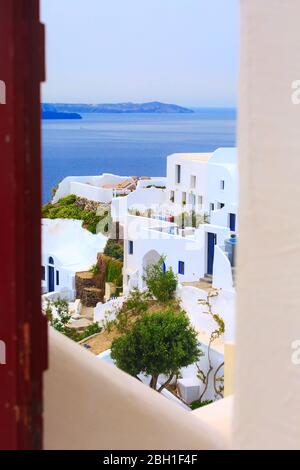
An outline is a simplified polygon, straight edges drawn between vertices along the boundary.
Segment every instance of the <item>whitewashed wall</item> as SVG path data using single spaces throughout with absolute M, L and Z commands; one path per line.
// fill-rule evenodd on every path
M 161 189 L 153 188 L 146 188 L 140 187 L 134 191 L 130 193 L 126 196 L 113 198 L 111 206 L 111 214 L 114 221 L 118 221 L 123 224 L 126 222 L 126 217 L 129 209 L 136 209 L 142 212 L 146 210 L 152 208 L 154 211 L 160 205 L 164 204 L 166 200 L 166 191 Z M 147 184 L 150 184 L 149 180 Z
M 125 300 L 125 297 L 118 297 L 120 298 L 115 298 L 110 300 L 105 303 L 98 303 L 96 307 L 94 309 L 94 322 L 98 322 L 100 324 L 107 320 L 115 320 L 116 316 L 118 312 L 122 306 Z
M 124 181 L 129 178 L 125 176 L 120 176 L 112 174 L 105 173 L 98 176 L 69 176 L 65 178 L 59 183 L 58 188 L 52 202 L 55 203 L 60 199 L 72 193 L 71 188 L 71 183 L 79 183 L 98 187 L 102 186 L 106 184 L 117 184 Z M 83 187 L 72 187 L 79 191 L 83 191 Z M 111 190 L 104 190 L 105 192 L 108 191 L 109 192 Z M 88 192 L 88 188 L 86 188 L 87 194 Z M 85 195 L 80 197 L 86 197 Z M 76 194 L 79 196 L 81 194 Z
M 85 198 L 97 202 L 110 203 L 112 199 L 113 195 L 113 189 L 102 188 L 97 186 L 93 186 L 89 184 L 85 184 L 80 182 L 70 182 L 70 194 L 73 194 L 79 197 Z
M 204 231 L 198 231 L 200 235 L 195 239 L 185 238 L 158 231 L 153 229 L 157 227 L 172 228 L 174 224 L 162 221 L 140 217 L 129 216 L 124 237 L 124 286 L 126 287 L 128 283 L 128 276 L 138 273 L 139 287 L 143 288 L 143 282 L 142 277 L 144 273 L 144 265 L 143 260 L 149 251 L 153 251 L 166 256 L 166 267 L 172 267 L 174 273 L 178 275 L 179 281 L 196 281 L 203 277 L 205 269 L 204 259 L 205 260 L 204 250 L 205 242 Z M 178 264 L 179 260 L 185 262 L 185 275 L 178 274 Z M 128 254 L 128 241 L 133 240 L 133 254 Z
M 300 449 L 300 365 L 292 360 L 292 342 L 300 338 L 300 242 L 300 183 L 300 136 L 299 132 L 300 106 L 292 102 L 294 90 L 291 85 L 300 78 L 300 0 L 242 0 L 241 5 L 241 63 L 239 125 L 240 197 L 240 234 L 238 250 L 236 365 L 234 443 L 236 447 L 244 449 Z
M 228 257 L 224 252 L 219 246 L 215 246 L 214 258 L 213 269 L 213 287 L 228 290 L 233 290 L 233 284 L 232 269 L 231 264 Z
M 207 163 L 204 162 L 194 161 L 190 159 L 186 159 L 180 154 L 174 154 L 167 157 L 167 180 L 168 200 L 169 200 L 171 191 L 174 191 L 175 195 L 174 203 L 180 205 L 182 204 L 182 193 L 186 192 L 188 202 L 189 193 L 193 192 L 198 196 L 203 196 L 204 201 L 207 190 Z M 176 183 L 176 166 L 177 164 L 181 165 L 181 183 Z M 196 184 L 195 188 L 191 189 L 191 175 L 196 176 Z
M 207 298 L 207 292 L 201 289 L 191 286 L 179 286 L 178 291 L 178 295 L 181 301 L 182 308 L 186 311 L 192 324 L 197 331 L 210 335 L 216 328 L 216 322 L 208 315 L 204 313 L 207 309 L 204 305 L 200 305 L 198 301 L 201 299 L 204 300 Z M 235 307 L 236 295 L 234 290 L 220 290 L 218 297 L 211 299 L 211 304 L 213 308 L 213 312 L 219 314 L 225 323 L 225 330 L 224 341 L 228 342 L 233 340 L 235 336 Z

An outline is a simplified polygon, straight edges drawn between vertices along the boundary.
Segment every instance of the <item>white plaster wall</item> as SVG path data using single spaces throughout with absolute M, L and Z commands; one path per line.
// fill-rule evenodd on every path
M 70 182 L 70 194 L 74 194 L 79 197 L 85 198 L 97 202 L 110 203 L 112 199 L 113 195 L 113 190 L 90 185 L 91 184 L 86 184 L 79 182 Z
M 125 223 L 128 210 L 131 209 L 137 209 L 141 212 L 145 211 L 148 209 L 152 208 L 153 210 L 157 210 L 159 206 L 164 204 L 166 200 L 166 190 L 163 190 L 155 188 L 146 188 L 140 187 L 126 196 L 121 197 L 117 197 L 112 199 L 111 210 L 111 214 L 114 221 L 118 221 L 121 223 Z
M 137 184 L 137 189 L 146 188 L 151 185 L 162 186 L 160 187 L 166 186 L 167 182 L 167 178 L 165 177 L 151 177 L 150 179 L 144 180 L 139 180 Z M 150 189 L 149 187 L 148 189 Z
M 60 291 L 66 289 L 72 290 L 75 296 L 75 273 L 79 271 L 90 269 L 97 259 L 97 253 L 102 252 L 106 244 L 107 238 L 101 234 L 94 235 L 82 227 L 82 221 L 69 219 L 42 219 L 42 265 L 45 266 L 45 281 L 42 282 L 42 287 L 47 290 L 48 282 L 48 263 L 49 257 L 53 258 L 55 271 L 59 271 L 59 285 L 56 285 L 56 273 L 54 277 L 55 283 L 55 290 Z
M 234 289 L 233 288 L 232 267 L 228 257 L 221 248 L 217 245 L 215 247 L 213 269 L 213 287 L 228 290 Z
M 97 305 L 94 309 L 94 322 L 102 323 L 106 320 L 114 320 L 116 317 L 116 315 L 121 307 L 125 300 L 125 297 L 121 297 L 117 298 L 111 299 L 105 303 L 98 303 Z
M 50 367 L 45 374 L 44 386 L 45 390 L 44 408 L 45 422 L 44 449 L 50 449 L 146 449 L 219 449 L 226 448 L 228 442 L 212 424 L 208 425 L 192 413 L 188 413 L 135 379 L 99 359 L 64 336 L 50 328 Z
M 99 187 L 106 184 L 117 184 L 125 181 L 129 177 L 115 175 L 113 174 L 105 173 L 98 176 L 69 176 L 65 178 L 59 183 L 58 188 L 54 197 L 53 198 L 52 202 L 55 203 L 60 199 L 70 194 L 72 194 L 71 189 L 71 183 L 77 183 L 87 184 Z
M 149 251 L 154 250 L 159 254 L 166 256 L 166 267 L 172 267 L 174 273 L 178 275 L 179 282 L 196 281 L 203 277 L 205 268 L 204 263 L 204 232 L 195 239 L 185 238 L 164 233 L 151 229 L 151 225 L 154 228 L 160 226 L 172 228 L 174 224 L 162 221 L 158 221 L 153 219 L 147 219 L 140 217 L 129 216 L 130 221 L 127 225 L 128 231 L 125 235 L 124 246 L 124 285 L 127 286 L 128 282 L 128 276 L 138 273 L 138 284 L 140 288 L 144 287 L 142 277 L 144 272 L 143 263 L 143 258 Z M 185 275 L 178 274 L 178 262 L 182 260 L 185 264 Z M 134 245 L 133 254 L 128 253 L 128 240 L 132 240 Z M 143 224 L 147 227 L 150 223 L 150 228 L 144 228 Z
M 167 162 L 167 179 L 168 201 L 170 198 L 170 192 L 174 190 L 175 196 L 174 204 L 182 205 L 182 192 L 187 192 L 187 201 L 188 203 L 190 193 L 194 193 L 197 196 L 203 196 L 204 200 L 207 189 L 207 163 L 194 161 L 182 158 L 181 154 L 173 154 L 168 157 Z M 176 173 L 176 166 L 177 164 L 181 165 L 181 182 L 177 184 L 175 179 Z M 191 187 L 191 176 L 196 175 L 196 186 L 193 190 Z
M 206 210 L 207 212 L 209 209 L 209 203 L 215 203 L 215 209 L 217 209 L 217 203 L 221 203 L 225 204 L 224 209 L 228 209 L 226 213 L 230 213 L 231 206 L 235 206 L 237 203 L 237 192 L 238 188 L 237 183 L 237 164 L 217 164 L 210 161 L 208 164 L 208 178 L 207 187 Z M 225 181 L 225 187 L 221 190 L 221 181 Z M 223 149 L 220 149 L 220 156 Z M 228 225 L 227 221 L 226 225 Z
M 300 106 L 292 103 L 292 83 L 300 77 L 300 0 L 242 0 L 241 5 L 241 63 L 239 125 L 240 199 L 239 245 L 238 250 L 236 366 L 234 417 L 234 443 L 237 448 L 264 449 L 300 449 L 300 365 L 292 361 L 292 342 L 300 338 L 300 242 L 300 183 L 300 136 L 299 132 Z
M 207 309 L 204 305 L 200 305 L 198 301 L 201 299 L 205 300 L 207 298 L 207 294 L 204 290 L 191 286 L 179 286 L 178 291 L 178 295 L 181 301 L 182 308 L 186 311 L 192 324 L 197 331 L 210 335 L 216 328 L 216 322 L 208 315 L 204 313 Z M 221 290 L 218 296 L 210 300 L 213 307 L 213 312 L 219 314 L 225 322 L 225 332 L 224 339 L 226 342 L 234 340 L 235 334 L 235 306 L 236 296 L 234 290 Z

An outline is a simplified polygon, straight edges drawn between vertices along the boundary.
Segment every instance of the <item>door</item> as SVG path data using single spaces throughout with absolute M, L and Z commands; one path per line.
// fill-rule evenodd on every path
M 215 245 L 217 242 L 217 238 L 216 234 L 212 233 L 207 233 L 207 274 L 212 275 L 213 273 L 213 269 L 214 253 Z
M 48 292 L 54 292 L 54 266 L 50 266 L 49 264 L 48 269 Z

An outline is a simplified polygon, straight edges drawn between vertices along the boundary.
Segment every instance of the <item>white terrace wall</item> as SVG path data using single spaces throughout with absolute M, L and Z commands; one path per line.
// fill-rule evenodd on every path
M 155 188 L 149 188 L 137 187 L 139 188 L 130 193 L 126 196 L 118 197 L 112 199 L 111 210 L 111 214 L 114 221 L 118 221 L 123 224 L 126 222 L 126 217 L 129 209 L 136 209 L 143 212 L 151 208 L 154 210 L 160 205 L 164 204 L 166 200 L 166 190 L 159 189 Z M 148 179 L 148 185 L 150 182 Z
M 101 324 L 107 320 L 109 321 L 115 319 L 118 312 L 122 306 L 125 300 L 125 297 L 120 297 L 118 298 L 114 298 L 104 303 L 98 303 L 96 307 L 94 309 L 94 315 L 93 313 L 94 322 L 99 322 L 97 323 Z
M 58 188 L 52 202 L 55 203 L 60 199 L 70 194 L 72 194 L 72 190 L 78 190 L 81 194 L 73 193 L 75 194 L 81 197 L 88 197 L 82 194 L 83 189 L 81 186 L 77 187 L 76 185 L 72 187 L 71 186 L 72 183 L 80 183 L 87 186 L 91 185 L 99 188 L 103 185 L 108 184 L 117 184 L 124 181 L 129 178 L 125 176 L 120 176 L 112 174 L 105 173 L 98 176 L 69 176 L 65 178 L 59 183 Z M 112 194 L 111 190 L 102 188 L 104 192 L 102 195 L 107 197 L 107 194 Z M 96 201 L 103 202 L 108 202 L 106 201 L 99 201 L 99 199 L 95 199 Z M 88 187 L 86 188 L 87 194 L 89 194 Z M 95 195 L 94 193 L 91 194 Z
M 213 287 L 225 290 L 233 290 L 233 282 L 232 269 L 231 264 L 228 257 L 220 247 L 216 244 L 214 253 L 213 276 Z
M 70 182 L 70 194 L 73 194 L 79 197 L 85 198 L 97 202 L 110 203 L 112 199 L 113 195 L 113 189 L 103 188 L 86 184 L 79 182 Z
M 167 183 L 167 178 L 165 177 L 152 177 L 149 179 L 142 179 L 138 181 L 137 185 L 137 189 L 146 188 L 150 189 L 149 186 L 156 185 L 154 186 L 165 187 Z
M 200 299 L 205 300 L 207 297 L 207 292 L 201 289 L 191 286 L 178 286 L 178 295 L 181 301 L 182 308 L 186 311 L 192 324 L 196 330 L 209 336 L 216 328 L 216 322 L 211 317 L 205 313 L 207 310 L 207 306 L 198 304 Z M 219 314 L 225 323 L 225 330 L 224 341 L 232 341 L 235 335 L 235 303 L 236 295 L 234 291 L 221 290 L 218 296 L 210 300 L 213 308 L 213 312 Z

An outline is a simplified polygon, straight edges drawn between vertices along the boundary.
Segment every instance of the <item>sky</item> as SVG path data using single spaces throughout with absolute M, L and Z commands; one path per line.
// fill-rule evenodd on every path
M 159 101 L 189 106 L 212 107 L 230 107 L 236 105 L 239 40 L 239 0 L 41 0 L 41 17 L 46 26 L 46 58 L 47 80 L 43 87 L 43 102 L 84 103 L 102 103 Z

